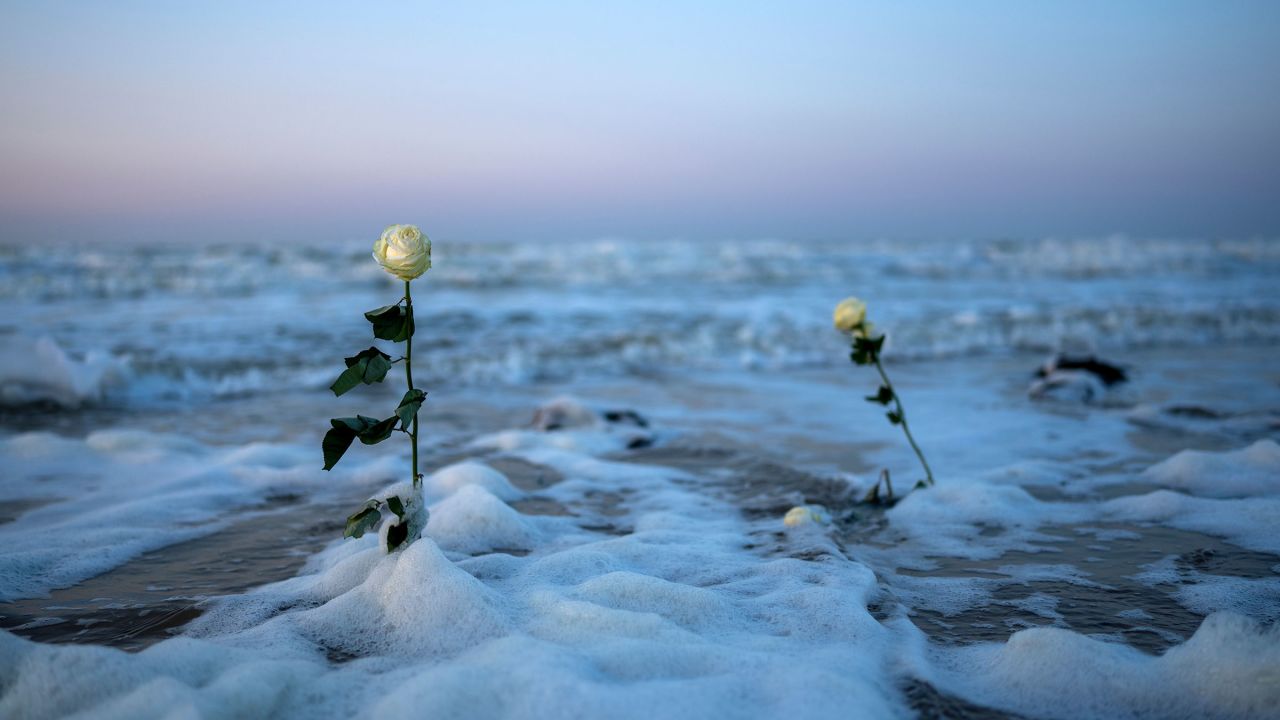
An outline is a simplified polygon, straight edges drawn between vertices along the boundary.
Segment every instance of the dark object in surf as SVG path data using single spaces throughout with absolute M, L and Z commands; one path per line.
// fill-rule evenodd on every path
M 613 423 L 627 423 L 642 428 L 650 427 L 648 421 L 641 415 L 637 411 L 627 409 L 625 410 L 606 410 L 602 414 L 606 422 Z
M 621 409 L 598 411 L 590 408 L 571 398 L 563 397 L 553 400 L 537 408 L 530 424 L 536 429 L 545 432 L 553 432 L 558 430 L 598 426 L 602 421 L 608 425 L 630 426 L 643 429 L 649 427 L 649 422 L 639 413 L 630 409 Z
M 1073 356 L 1065 354 L 1059 354 L 1036 370 L 1036 377 L 1044 379 L 1060 371 L 1076 370 L 1091 373 L 1105 386 L 1110 386 L 1128 381 L 1127 373 L 1124 368 L 1102 360 L 1094 356 Z
M 1225 418 L 1229 415 L 1204 407 L 1191 405 L 1176 405 L 1164 409 L 1163 411 L 1166 415 L 1201 420 L 1216 420 Z

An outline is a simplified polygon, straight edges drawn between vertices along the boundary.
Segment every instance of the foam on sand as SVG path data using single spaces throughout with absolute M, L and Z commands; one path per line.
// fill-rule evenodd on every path
M 578 509 L 586 491 L 611 491 L 644 480 L 645 499 L 613 509 L 635 530 L 619 536 L 583 528 L 570 517 L 535 526 L 480 484 L 465 484 L 435 506 L 427 535 L 403 551 L 385 555 L 372 535 L 331 545 L 298 577 L 212 602 L 183 638 L 165 641 L 135 656 L 107 649 L 36 645 L 7 635 L 0 670 L 6 688 L 0 714 L 20 709 L 31 718 L 83 712 L 102 717 L 134 717 L 141 709 L 159 715 L 190 707 L 210 716 L 236 716 L 246 705 L 226 702 L 223 692 L 234 682 L 252 682 L 247 691 L 264 714 L 297 717 L 392 713 L 523 717 L 565 712 L 616 717 L 835 714 L 855 705 L 876 718 L 903 714 L 881 660 L 891 635 L 865 609 L 876 588 L 875 574 L 856 562 L 809 563 L 790 559 L 764 560 L 741 549 L 750 529 L 733 506 L 696 492 L 677 471 L 570 455 L 559 448 L 542 449 L 569 476 L 552 488 L 556 499 Z M 512 532 L 528 534 L 528 556 L 495 554 L 449 562 L 436 539 L 461 547 L 505 543 Z M 256 669 L 246 680 L 242 663 Z
M 1191 639 L 1156 658 L 1125 646 L 1096 640 L 1059 628 L 1037 628 L 1016 632 L 1006 643 L 935 652 L 938 670 L 933 678 L 937 684 L 989 705 L 1036 717 L 1072 719 L 1128 717 L 1135 718 L 1264 718 L 1280 707 L 1280 627 L 1265 628 L 1252 619 L 1221 612 L 1207 618 Z
M 1167 490 L 1160 490 L 1144 495 L 1118 498 L 1104 503 L 1101 507 L 1109 518 L 1138 522 L 1158 523 L 1225 538 L 1242 547 L 1263 552 L 1280 553 L 1280 534 L 1275 531 L 1280 525 L 1280 497 L 1259 497 L 1239 499 L 1219 499 L 1195 497 Z
M 912 492 L 887 513 L 892 530 L 911 539 L 914 548 L 921 553 L 981 559 L 998 557 L 1012 549 L 1036 551 L 1032 541 L 1046 538 L 1036 530 L 1046 524 L 1079 521 L 1090 516 L 1082 506 L 1070 503 L 1049 503 L 1038 500 L 1019 486 L 960 481 L 937 485 L 924 491 Z
M 1150 468 L 1142 474 L 1143 479 L 1200 496 L 1218 498 L 1271 496 L 1280 494 L 1280 445 L 1270 439 L 1264 439 L 1238 450 L 1220 453 L 1185 450 Z
M 511 484 L 509 480 L 501 473 L 488 466 L 478 462 L 468 461 L 446 466 L 426 477 L 422 484 L 424 494 L 429 497 L 444 498 L 466 486 L 474 486 L 482 488 L 503 501 L 510 501 L 523 497 L 524 493 Z
M 547 432 L 517 431 L 519 442 L 489 444 L 487 450 L 551 468 L 563 478 L 538 493 L 564 514 L 532 517 L 516 510 L 524 496 L 498 471 L 475 462 L 443 468 L 424 482 L 424 501 L 434 503 L 423 538 L 388 555 L 372 533 L 356 540 L 337 540 L 311 558 L 300 576 L 210 601 L 180 636 L 133 655 L 107 648 L 36 644 L 0 631 L 0 717 L 69 716 L 339 717 L 401 715 L 492 717 L 596 716 L 619 717 L 908 717 L 902 684 L 919 679 L 973 702 L 1039 717 L 1262 717 L 1280 702 L 1280 636 L 1254 620 L 1224 612 L 1210 616 L 1194 637 L 1157 657 L 1062 628 L 1024 629 L 1000 643 L 936 646 L 905 616 L 914 609 L 959 610 L 984 601 L 995 583 L 985 578 L 877 576 L 860 553 L 881 553 L 889 568 L 925 562 L 934 553 L 985 559 L 1037 545 L 1046 526 L 1132 516 L 1201 524 L 1220 510 L 1220 530 L 1249 540 L 1271 527 L 1268 506 L 1250 516 L 1237 499 L 1198 498 L 1167 491 L 1103 502 L 1044 502 L 1014 485 L 959 480 L 909 495 L 890 511 L 874 546 L 844 548 L 835 522 L 787 528 L 782 516 L 754 517 L 691 471 L 601 458 L 618 447 L 592 425 Z M 127 514 L 185 500 L 199 523 L 214 524 L 219 513 L 316 474 L 314 453 L 266 444 L 228 450 L 146 433 L 107 433 L 81 441 L 31 434 L 9 438 L 1 449 L 27 479 L 38 468 L 96 468 L 97 475 L 54 481 L 55 508 L 79 521 L 62 529 L 73 542 L 96 542 L 91 503 L 116 527 Z M 1091 582 L 1071 565 L 1048 562 L 995 568 L 1012 582 Z M 32 522 L 9 534 L 22 517 L 0 536 L 18 543 L 65 542 Z M 1026 599 L 1044 618 L 1060 620 L 1050 596 Z M 8 567 L 12 578 L 50 578 L 38 565 Z M 1273 585 L 1254 583 L 1247 588 L 1254 603 L 1263 603 Z M 1222 598 L 1188 594 L 1184 602 L 1219 607 Z M 173 524 L 168 516 L 139 532 L 156 534 Z M 70 490 L 87 486 L 85 506 L 76 505 Z M 1227 470 L 1252 460 L 1226 453 Z M 357 470 L 375 476 L 388 466 L 373 463 Z M 408 492 L 404 482 L 384 491 Z
M 470 484 L 462 487 L 441 502 L 431 507 L 430 519 L 426 527 L 426 534 L 447 550 L 469 554 L 504 549 L 530 550 L 536 545 L 537 532 L 522 516 L 481 485 Z

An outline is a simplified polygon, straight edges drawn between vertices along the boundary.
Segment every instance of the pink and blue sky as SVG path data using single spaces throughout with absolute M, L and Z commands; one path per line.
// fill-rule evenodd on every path
M 310 2 L 45 2 L 0 3 L 0 241 L 75 240 L 87 242 L 209 240 L 341 241 L 369 236 L 389 222 L 417 222 L 436 239 L 721 238 L 962 237 L 1130 234 L 1192 237 L 1280 235 L 1280 2 L 746 2 L 368 3 Z

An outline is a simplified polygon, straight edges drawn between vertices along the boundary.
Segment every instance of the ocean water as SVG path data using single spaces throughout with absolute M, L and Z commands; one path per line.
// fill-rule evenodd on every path
M 1120 353 L 1133 348 L 1265 344 L 1280 340 L 1280 303 L 1274 281 L 1280 268 L 1280 243 L 1269 241 L 1167 241 L 1118 238 L 1060 241 L 801 243 L 770 241 L 719 243 L 605 241 L 558 244 L 436 244 L 434 269 L 416 284 L 424 330 L 417 347 L 432 387 L 569 381 L 584 377 L 634 377 L 661 370 L 746 369 L 770 373 L 834 365 L 842 360 L 841 341 L 830 330 L 830 310 L 836 300 L 853 293 L 870 300 L 875 320 L 890 333 L 888 355 L 902 359 L 933 359 L 1065 349 Z M 109 399 L 133 405 L 327 386 L 334 358 L 363 347 L 367 328 L 359 313 L 395 299 L 394 283 L 370 260 L 365 246 L 336 249 L 293 245 L 278 248 L 62 249 L 31 247 L 0 250 L 0 330 L 6 338 L 50 338 L 72 358 L 121 358 L 131 378 Z
M 410 550 L 385 557 L 374 538 L 340 540 L 344 515 L 408 475 L 406 442 L 353 448 L 334 472 L 321 471 L 320 441 L 330 416 L 389 413 L 403 391 L 401 375 L 335 399 L 327 390 L 346 356 L 374 343 L 361 313 L 400 296 L 363 247 L 0 248 L 0 627 L 0 714 L 8 716 L 325 716 L 408 711 L 484 717 L 612 716 L 819 717 L 858 707 L 865 717 L 1267 717 L 1280 702 L 1280 365 L 1280 242 L 1113 238 L 1028 241 L 435 244 L 434 268 L 415 284 L 415 378 L 430 394 L 422 414 L 430 525 Z M 869 301 L 871 320 L 888 335 L 885 359 L 939 485 L 907 494 L 920 469 L 901 437 L 862 396 L 875 390 L 874 372 L 850 365 L 845 341 L 830 328 L 831 307 L 851 293 Z M 1035 370 L 1056 352 L 1094 355 L 1125 368 L 1129 381 L 1109 388 L 1078 372 L 1037 389 Z M 885 468 L 903 499 L 891 508 L 856 503 Z M 797 505 L 813 506 L 826 521 L 789 528 L 781 518 Z M 578 421 L 549 433 L 531 421 L 540 406 Z

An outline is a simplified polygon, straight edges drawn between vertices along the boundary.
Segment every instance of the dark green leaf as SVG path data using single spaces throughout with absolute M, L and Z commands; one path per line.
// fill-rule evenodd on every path
M 418 389 L 413 389 L 406 392 L 395 411 L 397 417 L 401 420 L 403 428 L 407 429 L 420 408 L 425 399 L 426 393 Z
M 408 523 L 403 521 L 388 527 L 387 538 L 387 548 L 388 552 L 393 552 L 402 546 L 408 538 Z
M 394 429 L 399 418 L 396 415 L 376 423 L 363 432 L 357 435 L 363 444 L 370 445 L 377 444 L 388 438 Z
M 894 395 L 892 389 L 887 386 L 881 385 L 876 395 L 865 396 L 865 399 L 870 402 L 874 402 L 883 405 L 888 405 L 893 399 Z
M 866 351 L 860 350 L 855 350 L 849 355 L 852 362 L 860 366 L 871 364 L 871 357 Z
M 876 357 L 880 352 L 886 336 L 882 336 L 876 338 L 872 338 L 860 336 L 855 336 L 853 345 L 855 352 L 861 352 L 865 353 L 872 358 Z
M 885 414 L 889 420 L 893 425 L 899 425 L 902 421 L 902 416 L 895 411 L 890 411 Z
M 386 439 L 395 428 L 395 425 L 399 418 L 395 416 L 382 420 L 361 415 L 350 417 L 331 419 L 331 425 L 336 429 L 345 428 L 359 438 L 363 444 L 369 445 L 376 444 Z
M 367 531 L 375 527 L 381 518 L 381 514 L 378 509 L 379 501 L 375 500 L 369 500 L 362 509 L 351 515 L 347 519 L 344 535 L 347 538 L 359 538 Z
M 401 500 L 398 496 L 389 496 L 386 501 L 388 508 L 401 520 L 403 521 L 405 513 L 403 504 Z
M 336 396 L 340 396 L 360 384 L 371 384 L 375 382 L 381 382 L 391 368 L 390 356 L 375 347 L 371 347 L 354 356 L 345 358 L 347 368 L 330 387 Z
M 414 323 L 412 308 L 397 304 L 381 307 L 365 313 L 365 317 L 373 326 L 374 337 L 395 342 L 403 342 L 414 334 Z
M 324 470 L 331 470 L 341 458 L 350 446 L 356 435 L 355 431 L 345 426 L 340 426 L 335 424 L 326 434 L 322 442 L 324 458 Z

